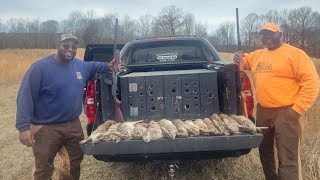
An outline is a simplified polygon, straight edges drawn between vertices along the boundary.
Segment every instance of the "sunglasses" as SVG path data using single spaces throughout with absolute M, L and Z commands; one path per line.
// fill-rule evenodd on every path
M 62 47 L 66 50 L 70 49 L 71 48 L 73 50 L 77 50 L 78 46 L 76 45 L 63 44 Z
M 272 35 L 260 34 L 260 38 L 272 38 L 274 36 Z

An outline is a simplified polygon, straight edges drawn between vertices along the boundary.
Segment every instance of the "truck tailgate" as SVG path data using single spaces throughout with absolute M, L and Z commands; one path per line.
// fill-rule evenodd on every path
M 229 151 L 255 148 L 259 146 L 262 140 L 263 135 L 259 133 L 252 134 L 242 133 L 241 134 L 229 136 L 206 136 L 183 138 L 177 138 L 173 140 L 163 138 L 161 139 L 149 142 L 145 142 L 141 140 L 135 140 L 121 141 L 117 143 L 114 141 L 103 142 L 95 144 L 93 144 L 90 142 L 80 145 L 84 153 L 90 155 L 124 155 L 147 154 L 170 153 L 175 153 L 196 152 L 200 151 L 204 152 L 219 151 Z

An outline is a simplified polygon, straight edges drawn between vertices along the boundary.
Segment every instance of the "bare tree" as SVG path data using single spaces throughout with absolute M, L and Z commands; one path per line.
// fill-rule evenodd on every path
M 165 34 L 173 36 L 181 32 L 182 28 L 184 24 L 183 13 L 181 8 L 177 8 L 175 5 L 171 5 L 171 6 L 164 7 L 160 12 L 159 18 L 157 20 L 156 24 L 161 27 L 162 30 L 168 29 L 169 33 L 168 31 L 169 34 Z M 166 31 L 165 33 L 167 33 Z
M 29 21 L 27 22 L 26 27 L 26 31 L 29 33 L 38 33 L 40 30 L 40 21 L 37 19 L 33 19 L 35 20 Z
M 86 18 L 90 20 L 96 19 L 96 11 L 93 9 L 89 9 L 91 10 L 87 10 L 86 13 Z
M 45 33 L 57 33 L 59 29 L 59 22 L 58 22 L 54 20 L 48 20 L 46 21 L 41 23 L 40 28 L 40 32 Z
M 280 13 L 276 10 L 269 10 L 264 16 L 263 14 L 261 18 L 263 22 L 263 24 L 268 23 L 272 23 L 270 22 L 274 23 L 281 24 L 282 20 L 282 17 Z
M 7 22 L 8 32 L 15 33 L 25 33 L 26 31 L 26 22 L 28 22 L 24 19 L 20 18 L 10 18 Z
M 64 33 L 68 32 L 69 28 L 70 29 L 68 25 L 68 21 L 65 19 L 66 20 L 61 20 L 59 24 L 60 24 L 60 28 L 59 31 L 60 33 Z
M 185 14 L 184 18 L 184 22 L 185 28 L 184 33 L 188 35 L 193 35 L 195 30 L 194 31 L 195 27 L 195 18 L 193 14 L 192 13 L 189 13 Z
M 222 23 L 215 32 L 208 36 L 207 30 L 207 26 L 196 20 L 193 14 L 189 13 L 184 13 L 181 9 L 173 5 L 162 8 L 158 16 L 144 15 L 137 19 L 126 16 L 119 18 L 120 16 L 116 14 L 106 14 L 102 17 L 97 17 L 95 10 L 88 10 L 84 12 L 78 11 L 74 11 L 69 14 L 68 18 L 59 22 L 52 20 L 41 22 L 37 19 L 30 20 L 21 18 L 11 18 L 4 23 L 0 18 L 0 48 L 10 47 L 29 48 L 53 48 L 55 45 L 54 41 L 61 35 L 58 33 L 72 33 L 80 38 L 82 47 L 87 43 L 114 43 L 114 28 L 116 18 L 121 19 L 119 23 L 118 42 L 125 43 L 137 37 L 166 36 L 170 35 L 172 36 L 186 34 L 195 35 L 208 38 L 220 51 L 235 51 L 234 24 L 226 21 Z M 320 14 L 309 7 L 303 7 L 290 10 L 286 9 L 279 11 L 270 9 L 267 13 L 260 15 L 252 13 L 241 20 L 241 36 L 245 50 L 252 50 L 260 47 L 260 42 L 258 32 L 263 24 L 271 22 L 277 23 L 281 26 L 283 35 L 283 41 L 301 48 L 311 55 L 320 57 Z
M 98 29 L 98 21 L 94 19 L 90 19 L 88 22 L 88 24 L 84 30 L 82 38 L 83 38 L 85 44 L 94 43 L 99 43 L 97 42 L 99 37 L 97 37 Z
M 6 32 L 7 29 L 5 24 L 2 23 L 1 18 L 0 21 L 0 32 Z
M 290 12 L 288 18 L 290 22 L 291 28 L 293 32 L 292 37 L 296 41 L 292 42 L 291 40 L 291 43 L 296 45 L 302 48 L 303 49 L 305 49 L 306 45 L 306 39 L 308 32 L 310 32 L 312 27 L 314 27 L 317 23 L 317 13 L 312 11 L 313 10 L 309 7 L 300 7 L 302 8 L 295 9 Z
M 147 15 L 149 14 L 142 16 L 139 18 L 139 27 L 138 29 L 140 33 L 138 34 L 142 37 L 150 37 L 152 32 L 152 25 L 154 22 L 154 17 L 151 15 Z
M 234 28 L 235 24 L 232 22 L 228 21 L 229 22 L 225 22 L 220 25 L 216 32 L 218 38 L 220 43 L 218 44 L 224 45 L 226 47 L 225 51 L 228 52 L 229 50 L 229 46 L 230 44 L 234 44 L 235 40 L 234 37 L 235 31 L 234 33 Z
M 60 25 L 59 22 L 58 22 L 54 20 L 49 20 L 42 22 L 40 25 L 40 31 L 42 34 L 46 34 L 45 38 L 46 40 L 46 42 L 42 45 L 46 48 L 50 48 L 54 47 L 54 46 L 57 42 L 56 36 L 59 30 Z
M 319 37 L 320 31 L 320 13 L 318 12 L 313 12 L 311 18 L 313 19 L 314 23 L 313 25 L 306 29 L 305 34 L 305 51 L 310 54 L 312 54 L 317 57 L 319 57 L 320 55 L 320 35 Z
M 152 27 L 152 32 L 153 36 L 166 36 L 170 35 L 170 31 L 168 27 L 166 27 L 164 23 L 161 19 L 157 18 L 155 18 L 154 21 L 154 23 Z
M 282 29 L 282 38 L 283 42 L 288 43 L 290 39 L 291 33 L 292 35 L 290 24 L 288 19 L 289 13 L 288 9 L 285 9 L 281 11 L 280 10 L 279 14 L 281 18 L 280 24 Z
M 69 15 L 67 19 L 63 24 L 65 26 L 64 28 L 65 32 L 73 33 L 74 34 L 78 34 L 78 33 L 83 22 L 82 20 L 85 19 L 85 14 L 80 11 L 72 11 Z M 82 28 L 81 30 L 83 30 Z
M 7 21 L 8 33 L 9 38 L 5 42 L 5 46 L 9 47 L 13 47 L 24 48 L 32 47 L 33 41 L 30 40 L 30 36 L 26 36 L 26 33 L 28 33 L 28 30 L 27 25 L 29 24 L 29 20 L 28 19 L 16 18 L 12 18 Z
M 119 39 L 125 42 L 127 42 L 133 40 L 136 36 L 136 21 L 128 16 L 124 16 L 120 22 L 120 35 Z
M 207 32 L 207 28 L 206 25 L 204 25 L 199 22 L 198 21 L 195 25 L 194 35 L 201 37 L 202 37 L 206 38 L 208 34 Z
M 40 39 L 38 35 L 39 35 L 40 29 L 40 21 L 37 19 L 33 19 L 35 20 L 27 21 L 26 24 L 26 30 L 29 35 L 27 39 L 27 43 L 26 47 L 31 48 L 36 48 L 40 45 L 39 44 Z
M 101 21 L 101 26 L 98 27 L 100 27 L 99 31 L 100 35 L 101 38 L 102 36 L 104 40 L 102 41 L 105 43 L 113 43 L 114 39 L 114 35 L 115 21 L 118 16 L 117 14 L 105 14 L 103 18 L 101 18 L 100 23 Z
M 241 31 L 242 39 L 243 43 L 242 44 L 249 47 L 254 47 L 258 45 L 259 43 L 259 38 L 258 31 L 262 24 L 261 23 L 259 16 L 255 13 L 251 13 L 241 20 Z

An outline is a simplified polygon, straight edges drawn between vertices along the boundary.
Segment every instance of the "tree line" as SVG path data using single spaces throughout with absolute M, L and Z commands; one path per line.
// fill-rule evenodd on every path
M 114 37 L 115 19 L 119 18 L 118 39 L 118 43 L 125 43 L 134 39 L 138 39 L 151 37 L 170 36 L 192 35 L 207 38 L 218 51 L 231 52 L 235 52 L 237 47 L 236 32 L 236 21 L 226 21 L 215 27 L 209 29 L 216 29 L 212 32 L 208 32 L 208 26 L 196 19 L 194 14 L 188 12 L 184 12 L 181 8 L 171 5 L 162 8 L 158 15 L 147 14 L 135 19 L 127 15 L 121 17 L 117 14 L 108 13 L 101 17 L 97 17 L 95 10 L 81 11 L 72 11 L 66 19 L 60 21 L 52 20 L 41 21 L 37 19 L 30 20 L 21 18 L 12 18 L 5 21 L 0 21 L 0 49 L 9 48 L 55 48 L 58 37 L 63 33 L 70 33 L 74 34 L 79 38 L 81 42 L 80 46 L 84 48 L 86 44 L 97 43 L 114 43 Z M 270 22 L 274 22 L 279 24 L 283 31 L 283 41 L 300 48 L 304 50 L 311 56 L 320 57 L 320 13 L 309 7 L 301 7 L 296 9 L 270 10 L 264 14 L 251 13 L 240 20 L 240 26 L 241 42 L 245 51 L 250 51 L 261 47 L 259 36 L 259 30 L 263 24 Z

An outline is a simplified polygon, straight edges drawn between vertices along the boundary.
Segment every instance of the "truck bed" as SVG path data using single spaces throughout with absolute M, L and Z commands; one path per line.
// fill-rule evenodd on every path
M 220 157 L 237 156 L 248 153 L 250 149 L 259 147 L 263 137 L 263 135 L 259 133 L 252 134 L 244 133 L 228 136 L 206 136 L 183 138 L 177 138 L 174 140 L 164 138 L 149 142 L 145 142 L 141 140 L 135 140 L 121 141 L 117 143 L 113 141 L 103 142 L 95 144 L 90 142 L 80 145 L 84 153 L 90 155 L 94 155 L 97 159 L 105 161 L 119 161 L 150 160 L 179 160 L 187 158 L 188 159 L 201 159 L 201 154 L 205 155 L 205 159 Z M 232 154 L 228 154 L 229 151 Z

